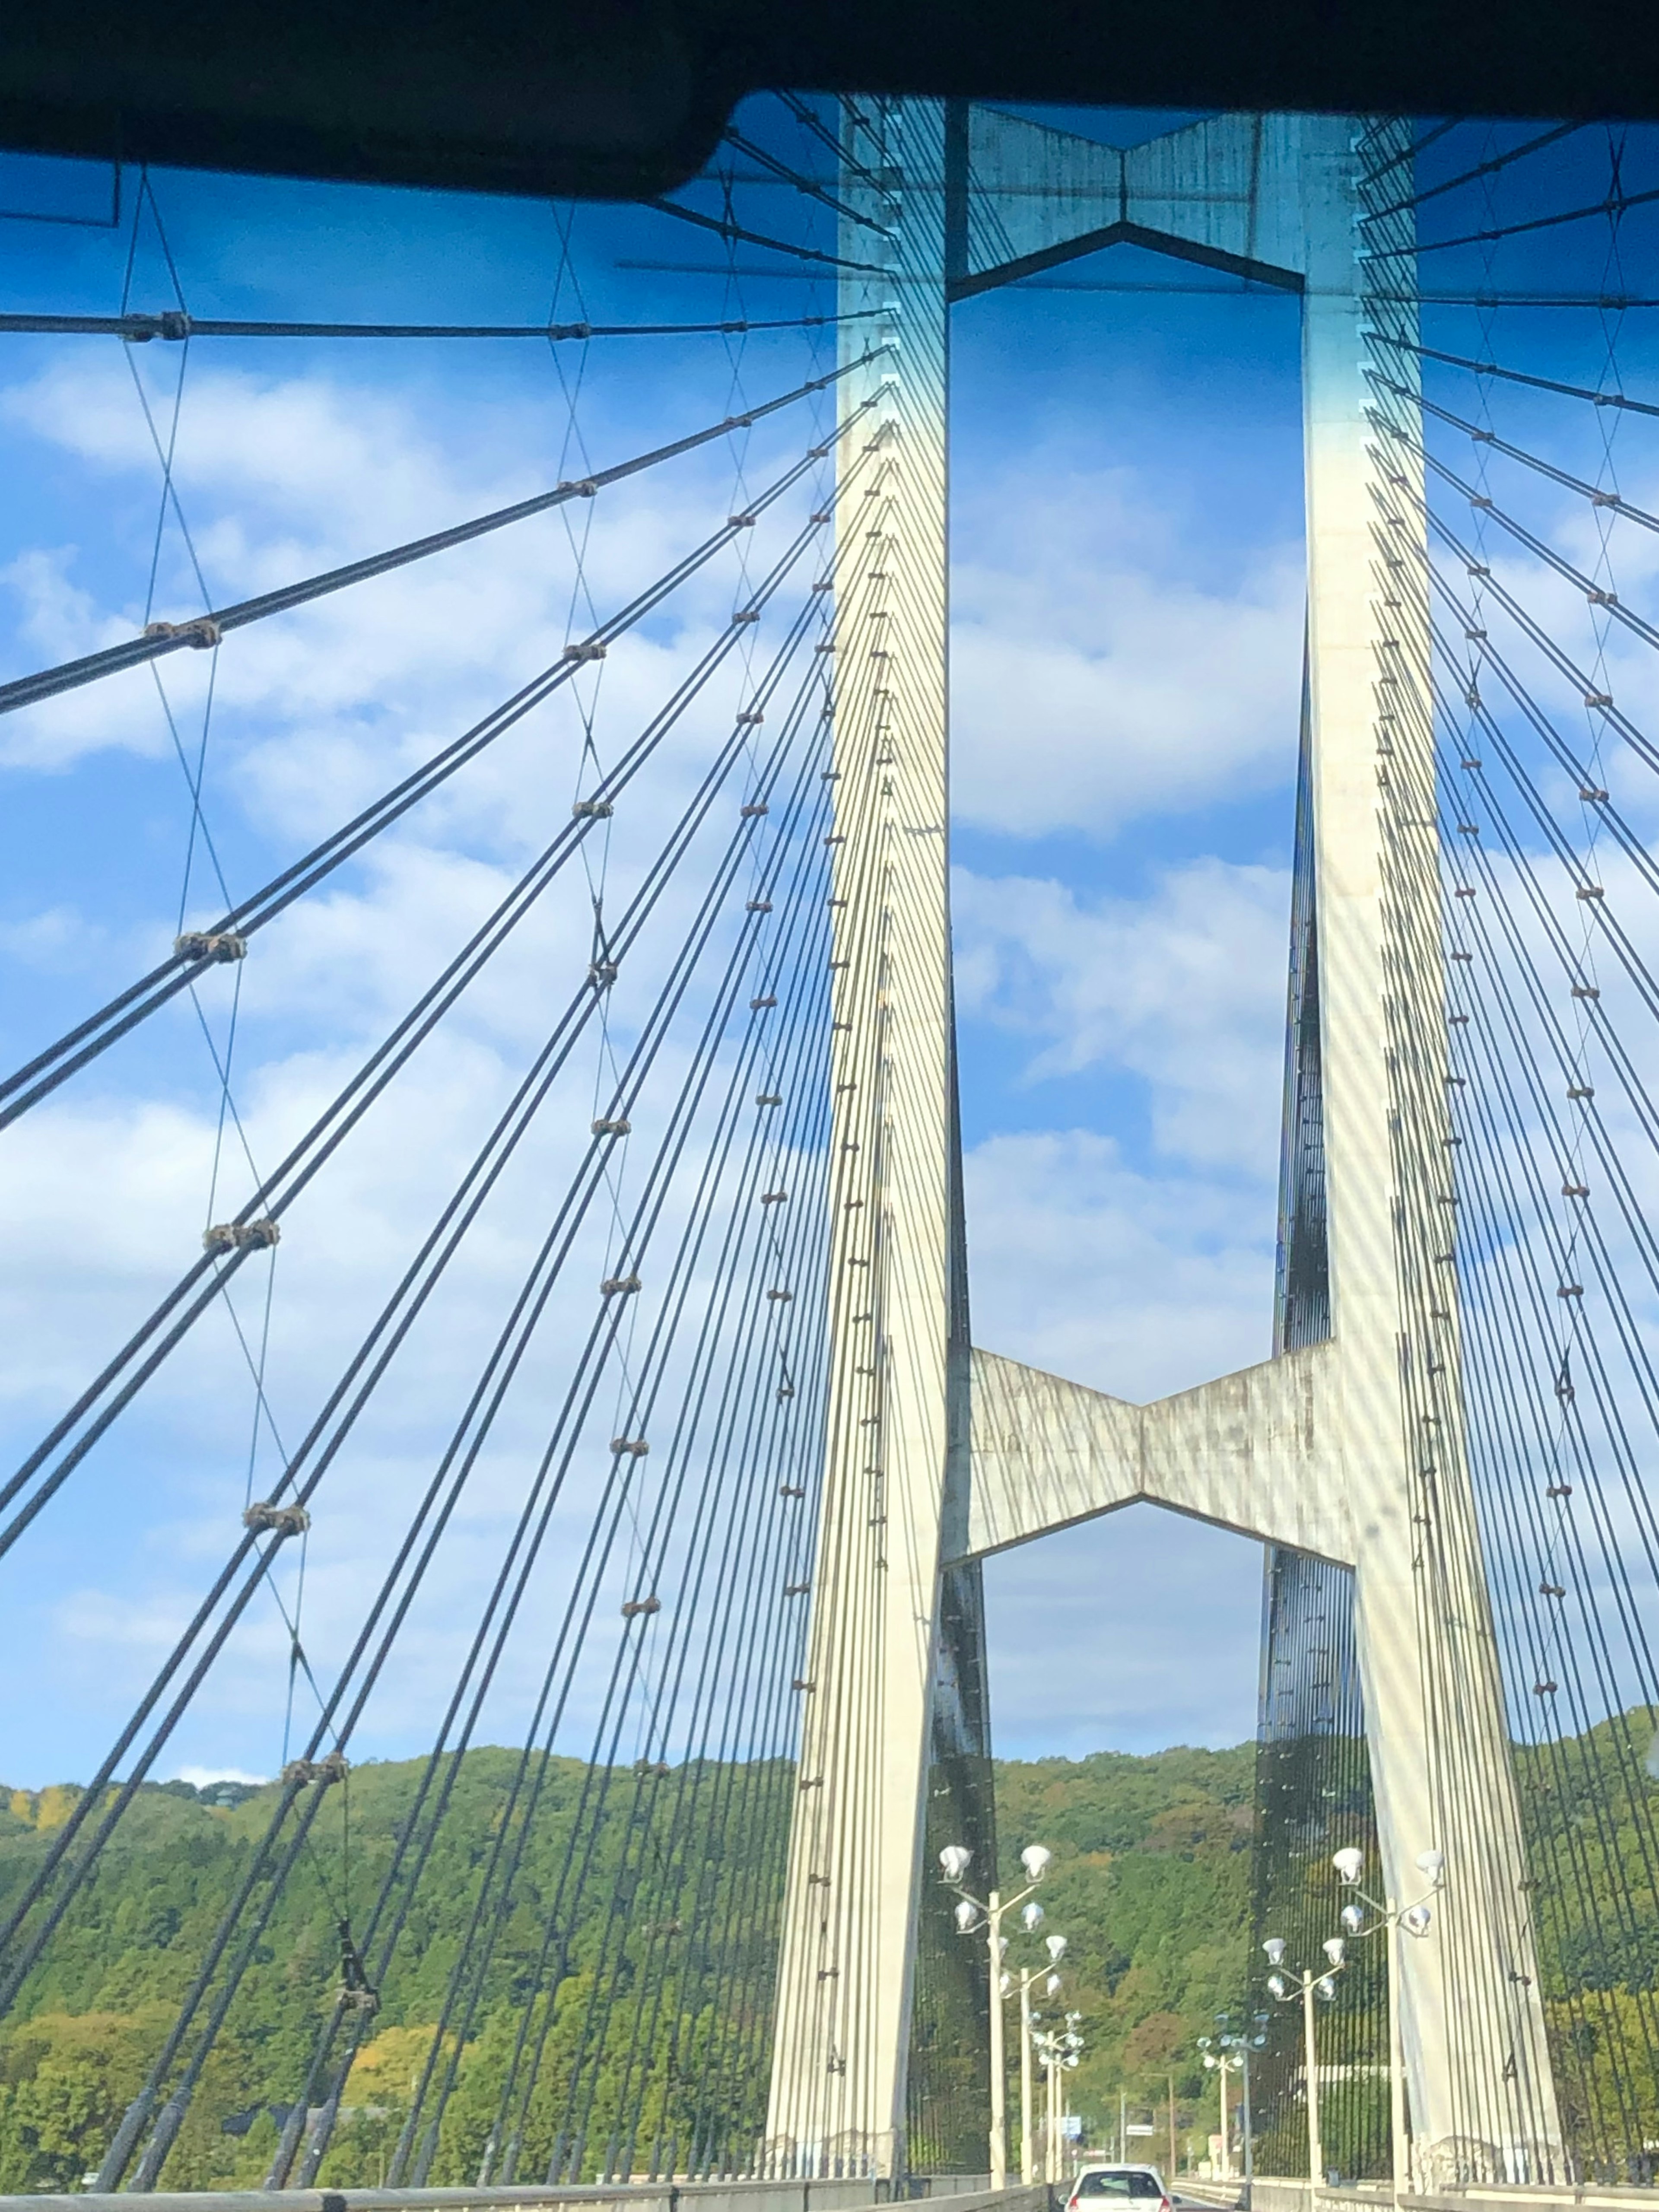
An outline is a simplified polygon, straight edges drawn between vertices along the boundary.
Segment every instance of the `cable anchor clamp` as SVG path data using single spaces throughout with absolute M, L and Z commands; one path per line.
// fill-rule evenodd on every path
M 311 1516 L 304 1507 L 297 1504 L 281 1504 L 267 1500 L 250 1504 L 241 1516 L 243 1527 L 252 1532 L 270 1530 L 286 1537 L 304 1534 L 311 1527 Z
M 136 343 L 148 343 L 157 337 L 174 341 L 183 341 L 191 335 L 191 319 L 184 311 L 173 310 L 155 314 L 134 312 L 121 318 L 119 334 L 125 342 Z
M 629 1619 L 655 1614 L 661 1610 L 660 1600 L 655 1595 L 639 1599 L 625 1601 L 621 1608 L 623 1618 Z
M 350 1769 L 344 1753 L 337 1749 L 318 1762 L 303 1758 L 289 1762 L 282 1770 L 281 1779 L 287 1785 L 313 1784 L 325 1787 L 344 1780 Z
M 165 621 L 154 621 L 145 626 L 143 635 L 146 639 L 175 641 L 189 644 L 198 649 L 209 649 L 220 644 L 222 634 L 219 623 L 210 616 L 203 616 L 177 624 Z
M 221 1254 L 244 1249 L 274 1248 L 281 1239 L 280 1224 L 273 1218 L 266 1217 L 242 1223 L 233 1222 L 211 1225 L 203 1235 L 203 1249 L 209 1254 Z
M 174 938 L 173 949 L 175 955 L 189 958 L 228 963 L 237 961 L 246 957 L 247 948 L 246 938 L 233 932 L 220 933 L 185 932 Z

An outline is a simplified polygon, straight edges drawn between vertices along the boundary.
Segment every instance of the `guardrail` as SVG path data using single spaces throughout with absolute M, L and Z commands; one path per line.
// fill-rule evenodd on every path
M 1047 2185 L 991 2191 L 978 2186 L 980 2176 L 959 2177 L 970 2186 L 957 2189 L 957 2176 L 927 2176 L 896 2185 L 880 2179 L 649 2183 L 619 2185 L 544 2185 L 540 2186 L 152 2192 L 0 2195 L 0 2212 L 586 2212 L 586 2208 L 615 2206 L 618 2212 L 845 2212 L 919 2196 L 948 2201 L 951 2212 L 1052 2212 L 1052 2195 Z
M 1562 2184 L 1557 2185 L 1473 2185 L 1455 2190 L 1401 2193 L 1399 2212 L 1632 2212 L 1638 2207 L 1659 2209 L 1659 2189 L 1637 2186 Z M 1309 2181 L 1258 2176 L 1249 2186 L 1249 2212 L 1370 2212 L 1370 2208 L 1393 2203 L 1392 2185 L 1381 2179 L 1313 2190 Z M 1246 2200 L 1243 2181 L 1221 2182 L 1179 2177 L 1174 2184 L 1180 2194 L 1217 2207 L 1242 2205 Z

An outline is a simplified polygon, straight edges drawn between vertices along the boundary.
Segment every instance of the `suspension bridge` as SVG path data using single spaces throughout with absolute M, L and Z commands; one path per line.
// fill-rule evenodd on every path
M 227 1149 L 198 1249 L 108 1343 L 0 1486 L 4 1573 L 40 1550 L 209 1326 L 233 1318 L 253 1427 L 243 1495 L 152 1678 L 63 1814 L 0 1868 L 0 2010 L 25 2026 L 58 1963 L 95 1950 L 172 1745 L 273 1602 L 287 1628 L 289 1737 L 279 1781 L 240 1812 L 228 1899 L 165 1940 L 164 1997 L 83 2185 L 102 2192 L 179 2187 L 222 2133 L 222 2054 L 266 2051 L 269 2191 L 825 2183 L 984 2174 L 991 2007 L 981 1948 L 957 1936 L 940 1850 L 959 1845 L 988 1884 L 998 1865 L 981 1561 L 1143 1499 L 1259 1539 L 1267 1550 L 1255 1844 L 1255 1936 L 1316 1961 L 1341 1904 L 1339 1850 L 1376 1852 L 1387 1915 L 1443 1877 L 1427 1931 L 1357 1939 L 1310 2075 L 1297 2021 L 1271 2012 L 1257 2118 L 1305 2154 L 1310 2088 L 1346 2172 L 1441 2191 L 1649 2182 L 1659 2153 L 1659 1820 L 1656 1820 L 1655 615 L 1646 609 L 1658 388 L 1626 389 L 1658 307 L 1652 132 L 1224 114 L 1123 150 L 964 101 L 786 99 L 754 103 L 705 183 L 659 205 L 711 251 L 792 260 L 826 288 L 823 311 L 765 320 L 799 345 L 799 374 L 686 422 L 665 388 L 661 437 L 532 496 L 231 603 L 150 607 L 140 633 L 0 684 L 0 714 L 24 714 L 145 665 L 222 665 L 264 624 L 562 512 L 585 550 L 604 539 L 608 495 L 705 447 L 739 451 L 731 503 L 659 575 L 574 621 L 532 675 L 252 890 L 190 882 L 170 951 L 0 1082 L 0 1140 L 185 1006 L 211 1045 L 234 1127 L 232 1049 L 238 996 L 331 883 L 563 708 L 576 716 L 577 766 L 559 802 L 533 784 L 534 857 L 277 1158 Z M 953 307 L 1125 243 L 1300 300 L 1307 578 L 1274 1341 L 1272 1358 L 1152 1404 L 1131 1404 L 975 1341 L 962 1176 L 949 902 L 948 331 Z M 264 1372 L 278 1271 L 389 1109 L 422 1077 L 424 1049 L 529 940 L 544 994 L 450 1194 L 387 1255 L 364 1325 L 296 1427 L 272 1414 Z M 389 1407 L 443 1394 L 423 1476 L 383 1513 L 337 1661 L 313 1673 L 295 1562 L 326 1559 L 332 1501 Z M 356 324 L 15 313 L 3 330 L 181 349 L 240 337 L 523 338 L 585 358 L 605 348 L 753 329 L 747 317 L 696 323 Z M 388 1843 L 350 1856 L 357 1749 L 442 1614 L 446 1672 Z M 733 580 L 730 616 L 641 714 L 605 680 L 677 595 L 713 574 Z M 409 2039 L 392 2134 L 364 2172 L 365 2059 L 391 2024 Z M 482 1291 L 469 1256 L 494 1237 L 516 1256 Z M 457 1940 L 424 1941 L 436 1899 L 459 1908 Z M 510 1680 L 517 1738 L 484 1733 Z

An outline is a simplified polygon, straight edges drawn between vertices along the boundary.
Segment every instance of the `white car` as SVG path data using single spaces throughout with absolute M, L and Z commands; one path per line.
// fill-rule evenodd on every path
M 1117 2164 L 1085 2166 L 1074 2176 L 1065 2212 L 1107 2212 L 1115 2201 L 1133 2200 L 1140 2212 L 1172 2212 L 1172 2201 L 1159 2171 L 1149 2166 Z

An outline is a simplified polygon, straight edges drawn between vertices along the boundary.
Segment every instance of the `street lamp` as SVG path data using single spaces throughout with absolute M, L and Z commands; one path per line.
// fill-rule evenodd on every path
M 1197 2047 L 1204 2053 L 1203 2066 L 1218 2075 L 1223 2180 L 1230 2178 L 1229 2136 L 1226 2076 L 1231 2072 L 1239 2075 L 1241 2086 L 1241 2124 L 1243 2148 L 1244 2187 L 1241 2203 L 1247 2208 L 1250 2205 L 1254 2173 L 1250 2075 L 1251 2051 L 1265 2047 L 1266 2037 L 1260 2033 L 1237 2035 L 1224 2032 L 1213 2040 L 1206 2036 L 1197 2039 Z M 1229 2015 L 1217 2015 L 1218 2026 L 1226 2029 Z
M 992 2189 L 1006 2189 L 1007 2178 L 1006 2094 L 1002 1997 L 1005 1993 L 1001 1963 L 1008 1944 L 1000 1929 L 1004 1914 L 1030 1898 L 1052 1859 L 1051 1850 L 1040 1844 L 1029 1845 L 1019 1854 L 1028 1887 L 1005 1901 L 994 1887 L 982 1903 L 962 1887 L 973 1860 L 970 1850 L 955 1844 L 939 1851 L 939 1863 L 946 1884 L 958 1892 L 960 1899 L 953 1917 L 959 1933 L 969 1934 L 983 1928 L 988 1942 L 990 2013 L 990 2112 L 989 2146 Z M 1041 1908 L 1037 1908 L 1038 1919 L 1025 1922 L 1029 1931 L 1040 1923 Z M 1029 2079 L 1024 2086 L 1028 2121 L 1030 2095 Z
M 1030 2008 L 1032 1984 L 1043 1971 L 1040 1966 L 1024 1966 L 1019 1969 L 1021 2104 L 1021 2166 L 1023 2184 L 1029 2187 L 1036 2182 L 1035 2133 L 1032 2124 L 1032 2025 L 1036 2016 Z M 1065 1936 L 1051 1935 L 1043 1941 L 1049 1964 L 1044 1980 L 1044 1994 L 1050 1998 L 1060 1990 L 1062 1978 L 1054 1970 L 1068 1945 Z M 1020 1917 L 1026 1933 L 1034 1933 L 1044 1917 L 1042 1907 L 1033 1900 L 1026 1905 Z M 1005 1995 L 1012 1986 L 1011 1977 L 1003 1976 Z
M 1338 1937 L 1328 1939 L 1322 1947 L 1328 1964 L 1326 1970 L 1291 1969 L 1288 1976 L 1282 1969 L 1286 1943 L 1281 1938 L 1269 1938 L 1261 1945 L 1272 1968 L 1265 1986 L 1277 2002 L 1302 2004 L 1310 2190 L 1310 2212 L 1314 2212 L 1318 2190 L 1325 2185 L 1322 2145 L 1321 2139 L 1315 2002 L 1316 1996 L 1328 2003 L 1336 1997 L 1334 1976 L 1346 1968 L 1344 1940 Z
M 1064 2071 L 1076 2069 L 1084 2042 L 1075 2029 L 1082 2015 L 1074 2010 L 1065 2014 L 1065 2029 L 1043 2032 L 1033 2039 L 1047 2078 L 1047 2123 L 1045 2130 L 1044 2181 L 1056 2184 L 1060 2178 L 1060 2142 L 1062 2112 L 1061 2075 Z
M 1358 1887 L 1364 1869 L 1364 1853 L 1352 1845 L 1333 1854 L 1332 1863 L 1343 1886 L 1353 1893 L 1338 1917 L 1348 1936 L 1364 1937 L 1381 1933 L 1385 1936 L 1389 2023 L 1392 2191 L 1395 2208 L 1410 2185 L 1402 2027 L 1399 1996 L 1399 1950 L 1401 1934 L 1420 1940 L 1428 1935 L 1433 1917 L 1429 1900 L 1444 1887 L 1444 1853 L 1431 1849 L 1418 1855 L 1415 1864 L 1430 1885 L 1421 1899 L 1401 1908 L 1387 1893 L 1380 1904 Z M 1375 1917 L 1367 1923 L 1367 1911 Z

